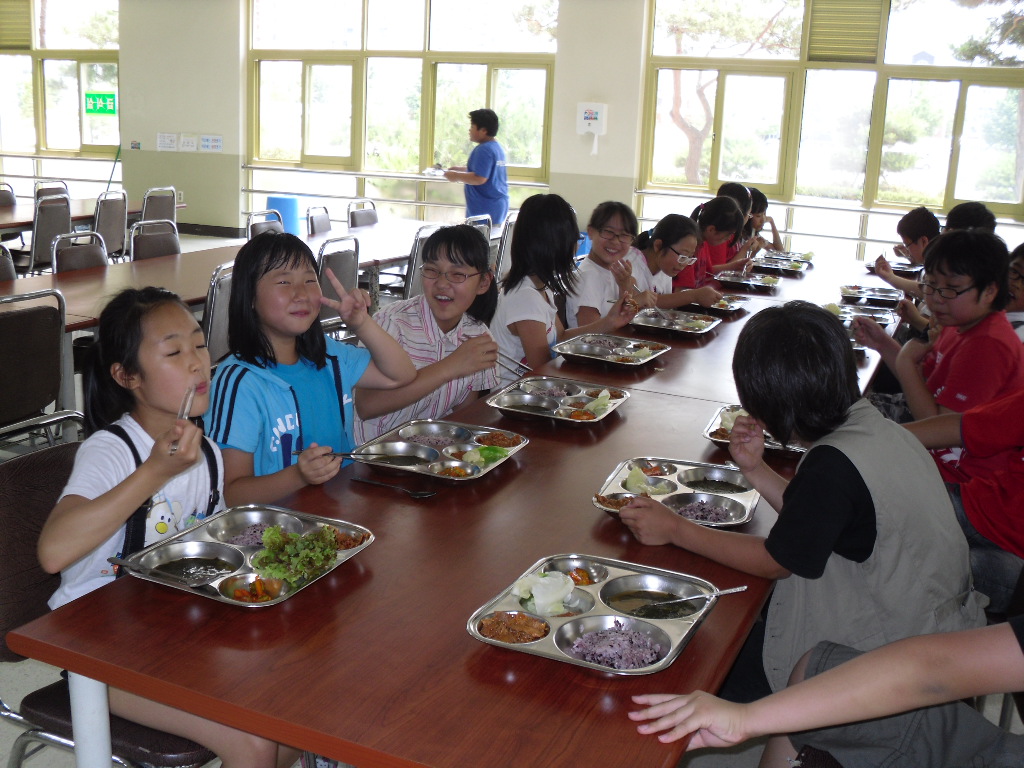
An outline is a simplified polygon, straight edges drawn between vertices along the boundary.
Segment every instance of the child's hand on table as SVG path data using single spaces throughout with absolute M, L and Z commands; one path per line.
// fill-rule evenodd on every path
M 619 511 L 620 518 L 641 544 L 656 546 L 673 542 L 672 533 L 683 519 L 663 504 L 645 496 L 640 496 L 633 499 Z
M 710 307 L 717 303 L 721 299 L 723 295 L 711 286 L 707 285 L 695 290 L 693 301 L 703 307 Z

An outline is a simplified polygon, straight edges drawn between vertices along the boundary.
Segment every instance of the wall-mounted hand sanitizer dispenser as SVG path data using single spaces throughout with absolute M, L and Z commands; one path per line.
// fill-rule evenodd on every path
M 598 137 L 607 134 L 607 105 L 602 103 L 585 102 L 577 104 L 577 133 L 581 135 L 593 134 L 593 145 L 591 155 L 597 155 Z

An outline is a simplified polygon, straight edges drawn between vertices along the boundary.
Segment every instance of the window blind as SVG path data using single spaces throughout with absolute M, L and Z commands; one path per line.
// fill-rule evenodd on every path
M 30 0 L 0 0 L 0 50 L 30 50 L 32 37 L 32 16 Z
M 888 2 L 884 0 L 811 0 L 808 54 L 808 60 L 822 62 L 876 63 L 878 54 L 883 15 L 888 13 Z

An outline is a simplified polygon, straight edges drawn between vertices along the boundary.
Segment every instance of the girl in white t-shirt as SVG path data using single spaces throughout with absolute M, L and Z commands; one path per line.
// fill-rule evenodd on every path
M 575 287 L 574 260 L 579 234 L 575 213 L 564 199 L 554 194 L 538 194 L 527 199 L 520 208 L 510 250 L 511 268 L 500 289 L 498 308 L 489 327 L 501 353 L 536 369 L 551 359 L 551 345 L 567 337 L 590 333 L 610 333 L 628 324 L 637 310 L 629 295 L 619 298 L 605 316 L 590 324 L 567 331 L 558 317 L 554 293 L 571 294 Z M 503 369 L 501 385 L 516 380 L 513 374 Z
M 596 322 L 602 315 L 609 302 L 614 302 L 632 290 L 632 279 L 628 257 L 631 253 L 638 233 L 638 221 L 632 209 L 622 202 L 607 201 L 598 205 L 592 213 L 587 226 L 587 232 L 592 244 L 590 252 L 579 266 L 573 293 L 567 295 L 566 310 L 567 326 L 571 328 Z
M 209 397 L 210 359 L 202 331 L 190 311 L 176 295 L 156 287 L 122 290 L 103 311 L 84 377 L 87 438 L 78 451 L 70 480 L 41 532 L 37 551 L 44 570 L 61 573 L 61 584 L 50 602 L 53 609 L 113 580 L 115 575 L 106 558 L 121 555 L 158 541 L 222 509 L 223 469 L 219 451 L 189 419 L 206 411 Z M 299 753 L 266 740 L 114 688 L 109 689 L 110 712 L 132 721 L 197 741 L 216 753 L 225 768 L 291 766 Z M 177 418 L 188 391 L 196 392 L 186 418 Z
M 696 262 L 695 254 L 701 240 L 699 226 L 691 218 L 678 214 L 668 214 L 653 229 L 642 232 L 637 239 L 637 248 L 632 251 L 629 258 L 639 306 L 656 306 L 663 309 L 671 309 L 692 304 L 709 307 L 721 299 L 721 294 L 710 285 L 692 289 L 684 288 L 673 292 L 673 278 L 685 268 Z

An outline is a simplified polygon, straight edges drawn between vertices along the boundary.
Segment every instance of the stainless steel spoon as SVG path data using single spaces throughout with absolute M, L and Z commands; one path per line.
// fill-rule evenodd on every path
M 639 607 L 630 612 L 630 615 L 640 618 L 649 618 L 656 617 L 657 610 L 665 606 L 694 601 L 703 599 L 708 600 L 717 596 L 741 592 L 746 590 L 748 586 L 744 585 L 739 587 L 723 590 L 716 590 L 687 597 L 647 604 Z
M 411 497 L 417 499 L 424 499 L 436 495 L 436 491 L 415 491 L 400 486 L 360 477 L 353 477 L 349 480 L 391 489 L 406 493 Z

